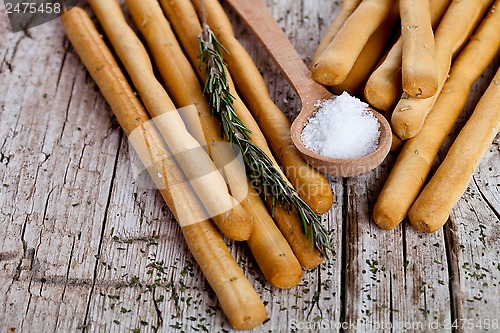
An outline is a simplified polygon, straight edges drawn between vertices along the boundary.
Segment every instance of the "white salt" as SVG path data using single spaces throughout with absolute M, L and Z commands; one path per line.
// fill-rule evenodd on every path
M 341 95 L 318 103 L 319 108 L 308 120 L 301 135 L 301 139 L 306 147 L 322 156 L 345 159 L 365 156 L 373 152 L 377 149 L 380 136 L 379 122 L 375 116 L 367 110 L 368 105 L 345 92 Z

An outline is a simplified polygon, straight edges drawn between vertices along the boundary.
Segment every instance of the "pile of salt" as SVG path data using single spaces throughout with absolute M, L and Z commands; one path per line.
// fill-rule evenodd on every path
M 371 112 L 367 111 L 368 105 L 344 92 L 342 95 L 326 100 L 318 104 L 319 108 L 307 122 L 301 134 L 301 138 L 305 146 L 311 150 L 323 156 L 342 159 L 362 157 L 367 155 L 373 152 L 377 149 L 380 136 L 380 125 L 377 119 Z

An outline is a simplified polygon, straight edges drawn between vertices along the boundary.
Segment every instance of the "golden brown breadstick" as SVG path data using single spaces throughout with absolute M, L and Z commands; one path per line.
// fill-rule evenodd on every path
M 307 238 L 304 232 L 303 227 L 297 212 L 293 211 L 289 213 L 282 207 L 277 207 L 274 217 L 276 223 L 286 239 L 300 263 L 306 269 L 310 269 L 319 265 L 324 259 L 316 248 L 311 246 L 312 242 L 311 238 Z M 255 120 L 244 104 L 240 99 L 235 99 L 234 105 L 239 117 L 242 121 L 251 131 L 252 142 L 265 152 L 273 160 L 275 167 L 277 165 L 272 156 L 266 141 Z M 234 86 L 230 77 L 228 77 L 231 88 L 234 92 Z M 268 201 L 268 207 L 272 206 Z
M 234 151 L 224 141 L 222 145 L 216 139 L 212 144 L 211 155 L 216 165 L 220 168 L 224 168 L 224 175 L 231 187 L 231 193 L 239 198 L 244 197 L 241 201 L 242 205 L 252 217 L 254 224 L 254 228 L 249 240 L 247 241 L 252 253 L 267 281 L 272 285 L 279 288 L 292 288 L 300 282 L 302 275 L 301 265 L 306 269 L 313 268 L 320 264 L 323 259 L 315 249 L 310 249 L 307 253 L 300 246 L 297 257 L 292 250 L 291 245 L 298 243 L 293 241 L 296 236 L 284 237 L 269 214 L 258 194 L 248 181 L 244 169 L 239 166 L 234 169 L 227 165 L 227 161 L 234 159 Z M 288 221 L 292 219 L 290 214 L 281 209 L 277 209 L 274 219 L 278 216 L 283 220 Z M 208 136 L 214 138 L 219 135 L 220 131 L 219 127 L 206 126 L 206 123 L 202 126 L 209 129 Z M 289 227 L 300 235 L 304 235 L 300 221 L 295 226 Z M 205 112 L 211 117 L 209 110 L 200 110 L 200 118 L 196 117 L 196 121 L 200 121 Z M 292 238 L 290 245 L 286 238 Z M 292 213 L 294 217 L 298 218 L 297 214 Z M 287 214 L 282 217 L 280 213 Z M 235 193 L 245 191 L 247 193 Z M 299 264 L 298 258 L 302 259 Z
M 394 133 L 392 133 L 392 142 L 390 151 L 393 152 L 400 152 L 403 146 L 404 142 Z
M 304 269 L 309 270 L 315 268 L 323 262 L 324 258 L 312 245 L 313 245 L 310 237 L 308 240 L 305 236 L 299 215 L 296 211 L 288 212 L 281 206 L 276 206 L 276 210 L 273 219 L 290 245 L 295 255 Z M 269 208 L 272 205 L 271 202 L 267 202 Z
M 435 57 L 435 45 L 434 36 L 431 19 L 430 0 L 400 0 L 401 26 L 401 35 L 403 47 L 402 56 L 402 87 L 404 92 L 413 97 L 420 98 L 427 98 L 436 94 L 438 87 L 438 80 L 437 65 Z
M 197 112 L 194 118 L 185 120 L 186 125 L 194 129 L 196 122 L 200 123 L 202 131 L 201 137 L 207 142 L 211 157 L 219 168 L 224 167 L 232 195 L 237 198 L 246 197 L 240 202 L 246 211 L 253 217 L 254 227 L 248 242 L 250 248 L 258 264 L 267 280 L 274 286 L 281 288 L 290 288 L 298 284 L 302 276 L 302 269 L 286 240 L 278 229 L 269 215 L 265 206 L 253 188 L 249 185 L 243 168 L 231 168 L 233 164 L 225 165 L 217 165 L 219 160 L 226 162 L 233 159 L 233 151 L 225 144 L 212 144 L 226 141 L 221 137 L 220 127 L 216 119 L 211 116 L 208 104 L 205 98 L 197 77 L 185 56 L 157 0 L 127 0 L 126 2 L 133 18 L 145 39 L 153 56 L 167 88 L 175 103 L 179 107 L 191 105 L 196 105 Z M 243 179 L 245 183 L 233 185 L 238 179 Z M 240 195 L 234 191 L 247 192 Z
M 500 10 L 490 12 L 469 42 L 454 62 L 448 79 L 438 99 L 419 134 L 406 142 L 379 196 L 374 208 L 374 220 L 381 228 L 391 229 L 398 225 L 406 216 L 411 206 L 417 197 L 430 171 L 434 160 L 441 146 L 451 131 L 467 100 L 472 85 L 492 60 L 500 47 Z M 500 0 L 496 0 L 496 5 L 500 4 Z
M 401 72 L 402 56 L 402 42 L 401 37 L 393 46 L 382 62 L 369 78 L 364 89 L 364 95 L 366 99 L 374 108 L 385 111 L 391 110 L 401 96 L 402 92 L 402 76 Z M 430 4 L 431 8 L 431 17 L 433 28 L 436 28 L 449 5 L 452 0 L 431 0 Z
M 448 75 L 450 68 L 453 56 L 461 47 L 466 41 L 493 1 L 494 0 L 463 0 L 457 2 L 453 0 L 440 23 L 435 35 L 436 45 L 436 58 L 438 65 L 438 76 L 439 82 L 438 92 L 440 92 Z M 410 97 L 404 93 L 400 100 L 396 106 L 391 118 L 391 122 L 394 132 L 404 140 L 415 136 L 421 129 L 427 116 L 439 95 L 437 94 L 429 98 L 422 99 Z
M 222 238 L 209 220 L 202 220 L 197 223 L 196 212 L 200 211 L 201 206 L 194 192 L 187 187 L 177 193 L 171 193 L 169 186 L 162 186 L 161 194 L 181 225 L 185 239 L 195 259 L 218 297 L 222 308 L 234 328 L 249 329 L 259 325 L 267 318 L 264 306 L 259 297 L 231 255 Z M 133 146 L 137 150 L 157 156 L 168 156 L 159 135 L 151 126 L 147 126 L 149 117 L 132 90 L 110 51 L 104 43 L 88 15 L 81 8 L 75 7 L 61 17 L 62 24 L 70 41 L 111 107 L 126 135 L 130 135 L 138 129 L 142 130 L 150 146 Z M 186 178 L 172 159 L 164 158 L 162 164 L 156 164 L 149 170 L 155 182 L 176 181 L 181 182 Z M 156 176 L 158 172 L 164 175 L 161 179 Z M 131 143 L 141 143 L 139 139 Z M 183 221 L 180 216 L 187 219 Z
M 200 79 L 205 80 L 205 75 L 204 66 L 199 66 L 199 60 L 200 50 L 197 38 L 201 32 L 202 28 L 194 7 L 190 0 L 161 0 L 160 2 L 170 22 L 175 30 L 180 31 L 177 35 L 181 44 L 185 51 L 189 60 L 194 68 L 198 69 L 197 73 Z M 257 123 L 247 107 L 242 100 L 237 92 L 231 75 L 228 72 L 228 79 L 231 93 L 234 97 L 234 107 L 238 116 L 249 130 L 250 128 L 252 141 L 265 152 L 268 157 L 272 160 L 274 165 L 281 171 L 270 150 L 267 141 Z M 288 180 L 283 174 L 283 179 Z
M 160 2 L 175 31 L 182 32 L 177 35 L 193 67 L 199 69 L 198 60 L 200 50 L 196 40 L 202 29 L 195 9 L 189 0 L 161 0 Z M 228 72 L 228 79 L 232 94 L 235 95 L 234 106 L 238 116 L 246 126 L 252 131 L 251 135 L 252 141 L 270 157 L 276 165 L 265 138 L 255 120 L 236 92 L 231 77 Z M 304 250 L 300 252 L 305 254 L 310 253 L 311 257 L 307 258 L 298 254 L 298 249 L 308 249 L 311 245 L 311 239 L 306 238 L 304 231 L 295 234 L 293 239 L 289 238 L 290 233 L 285 232 L 280 228 L 291 247 L 303 267 L 309 267 L 312 262 L 316 262 L 319 254 L 316 249 L 310 251 Z M 288 218 L 287 223 L 297 230 L 303 226 L 292 214 L 286 214 L 289 216 L 282 219 Z M 199 77 L 204 81 L 205 72 L 204 70 L 198 70 Z M 298 229 L 294 224 L 299 223 Z
M 401 96 L 402 92 L 402 77 L 401 73 L 402 53 L 402 42 L 401 37 L 392 47 L 385 57 L 382 62 L 369 77 L 364 89 L 364 94 L 365 98 L 370 105 L 378 110 L 385 111 L 385 115 L 389 115 L 392 108 Z
M 345 22 L 358 6 L 361 2 L 361 0 L 343 0 L 340 11 L 330 26 L 325 34 L 322 38 L 316 50 L 312 59 L 311 64 L 315 64 L 320 56 L 332 41 Z
M 149 56 L 139 39 L 128 25 L 118 4 L 115 0 L 90 0 L 89 3 L 95 12 L 114 48 L 131 78 L 148 111 L 155 120 L 156 125 L 164 138 L 170 150 L 191 183 L 195 191 L 218 227 L 228 237 L 235 240 L 247 240 L 250 236 L 252 229 L 252 222 L 247 213 L 228 192 L 227 185 L 208 155 L 194 138 L 188 133 L 182 120 L 177 112 L 170 112 L 176 109 L 166 92 L 155 77 Z
M 319 57 L 317 61 L 311 68 L 312 78 L 323 85 L 332 86 L 338 85 L 344 81 L 352 68 L 356 60 L 370 37 L 388 16 L 395 0 L 364 0 L 360 4 L 344 24 L 332 41 Z
M 494 140 L 500 129 L 500 68 L 485 93 L 477 105 L 473 113 L 451 147 L 442 163 L 438 169 L 410 209 L 408 214 L 411 222 L 417 230 L 431 233 L 442 227 L 446 222 L 453 207 L 461 197 L 480 162 Z
M 399 18 L 399 7 L 396 3 L 400 0 L 397 0 L 389 15 L 369 39 L 357 59 L 345 80 L 340 84 L 333 87 L 335 93 L 340 94 L 345 91 L 352 95 L 358 95 L 362 89 L 373 70 L 383 55 L 388 43 L 392 36 L 392 32 Z
M 318 213 L 325 213 L 331 208 L 333 201 L 332 191 L 324 175 L 319 172 L 305 162 L 291 141 L 290 130 L 291 125 L 287 117 L 274 103 L 271 99 L 266 85 L 258 69 L 247 52 L 234 35 L 231 23 L 218 0 L 205 0 L 205 9 L 207 21 L 216 36 L 227 49 L 228 53 L 224 58 L 227 63 L 228 68 L 241 96 L 244 100 L 257 122 L 276 158 L 282 166 L 286 175 L 294 186 L 301 197 Z M 201 10 L 199 1 L 195 0 L 193 2 L 200 15 Z
M 254 229 L 248 241 L 248 244 L 261 270 L 269 283 L 278 288 L 291 288 L 297 285 L 300 281 L 302 277 L 302 269 L 297 257 L 292 250 L 287 241 L 270 216 L 265 206 L 257 193 L 253 188 L 246 180 L 246 175 L 243 168 L 225 168 L 225 174 L 230 184 L 236 183 L 236 179 L 245 179 L 244 183 L 240 184 L 239 188 L 248 187 L 248 193 L 241 203 L 254 219 Z M 226 144 L 221 145 L 219 144 L 212 149 L 212 155 L 215 161 L 225 161 L 232 152 L 231 148 Z M 220 132 L 219 127 L 212 129 L 214 134 Z M 303 234 L 303 230 L 297 230 L 298 234 Z M 235 175 L 232 171 L 244 173 Z

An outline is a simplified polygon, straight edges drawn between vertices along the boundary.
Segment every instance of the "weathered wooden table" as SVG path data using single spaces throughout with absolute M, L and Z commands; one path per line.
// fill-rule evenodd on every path
M 123 332 L 229 331 L 229 327 L 212 292 L 184 243 L 179 229 L 157 191 L 140 189 L 135 185 L 129 161 L 127 141 L 103 98 L 67 40 L 57 20 L 25 32 L 11 33 L 3 7 L 0 12 L 0 178 L 0 332 L 70 332 L 68 331 Z M 233 253 L 265 302 L 270 319 L 256 331 L 282 332 L 322 327 L 327 331 L 377 331 L 396 332 L 425 331 L 446 332 L 455 329 L 469 332 L 500 331 L 500 156 L 497 138 L 444 228 L 431 235 L 417 233 L 407 221 L 392 231 L 382 231 L 371 221 L 371 211 L 378 192 L 394 160 L 393 155 L 378 169 L 361 177 L 349 179 L 334 178 L 330 181 L 337 201 L 324 220 L 332 231 L 335 254 L 318 269 L 305 273 L 301 285 L 290 290 L 279 290 L 267 284 L 244 244 L 230 244 Z M 320 0 L 268 0 L 267 4 L 306 62 L 338 10 L 340 1 Z M 238 35 L 262 71 L 274 99 L 291 117 L 299 107 L 297 99 L 254 38 L 231 14 Z M 469 115 L 500 62 L 499 56 L 474 89 L 465 113 Z

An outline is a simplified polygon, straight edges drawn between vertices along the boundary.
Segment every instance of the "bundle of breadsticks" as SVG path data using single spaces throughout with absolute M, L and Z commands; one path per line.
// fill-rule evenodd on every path
M 465 190 L 477 166 L 498 133 L 500 125 L 500 85 L 498 72 L 436 172 L 424 187 L 439 150 L 452 130 L 466 104 L 473 83 L 486 69 L 500 50 L 500 0 L 343 0 L 341 11 L 323 38 L 314 55 L 311 70 L 314 79 L 338 92 L 347 91 L 353 94 L 361 94 L 372 107 L 385 113 L 391 120 L 393 131 L 393 151 L 401 151 L 377 200 L 373 214 L 375 222 L 383 229 L 393 229 L 407 216 L 418 231 L 434 232 L 445 224 L 453 207 Z M 394 18 L 397 14 L 400 19 L 400 26 Z M 374 45 L 386 45 L 378 49 Z
M 126 5 L 147 46 L 147 49 L 127 22 L 117 0 L 88 0 L 110 45 L 106 44 L 85 10 L 75 7 L 64 14 L 61 19 L 64 30 L 83 63 L 97 84 L 135 150 L 175 217 L 194 257 L 218 297 L 222 309 L 235 329 L 249 329 L 259 325 L 268 318 L 264 305 L 232 256 L 217 228 L 231 240 L 246 241 L 264 276 L 271 285 L 280 288 L 292 288 L 300 282 L 303 268 L 310 269 L 319 265 L 324 258 L 305 233 L 298 212 L 263 200 L 252 186 L 243 169 L 228 162 L 234 159 L 234 152 L 222 136 L 220 125 L 212 115 L 200 81 L 206 80 L 205 71 L 200 68 L 200 50 L 198 37 L 202 31 L 199 0 L 126 0 Z M 304 162 L 290 141 L 290 122 L 271 100 L 264 81 L 255 65 L 245 50 L 235 38 L 228 18 L 217 0 L 206 0 L 203 16 L 228 51 L 226 59 L 231 92 L 237 114 L 251 131 L 251 139 L 273 162 L 277 169 L 284 172 L 303 200 L 318 214 L 326 213 L 333 204 L 333 195 L 326 178 Z M 177 111 L 182 107 L 195 108 L 193 113 Z M 155 76 L 153 61 L 162 79 Z M 127 73 L 121 72 L 120 62 Z

